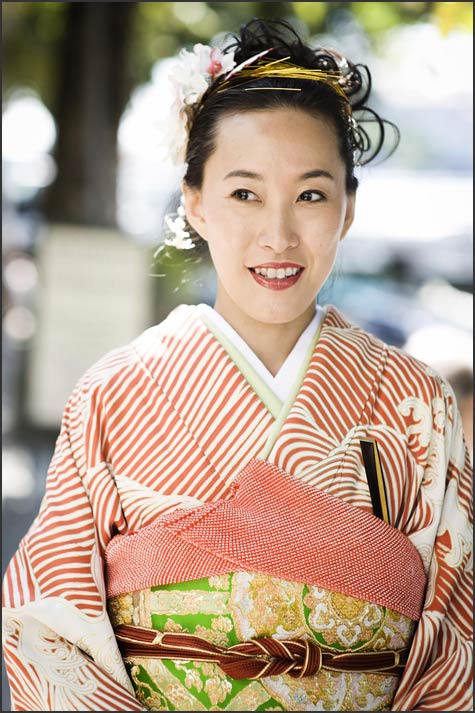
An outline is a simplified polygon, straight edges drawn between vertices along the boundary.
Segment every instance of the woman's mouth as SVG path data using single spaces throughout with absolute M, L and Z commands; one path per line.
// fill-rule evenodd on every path
M 261 266 L 249 268 L 249 271 L 256 282 L 260 285 L 268 289 L 277 290 L 282 290 L 287 289 L 296 284 L 303 272 L 304 268 L 300 266 L 287 264 L 280 266 Z

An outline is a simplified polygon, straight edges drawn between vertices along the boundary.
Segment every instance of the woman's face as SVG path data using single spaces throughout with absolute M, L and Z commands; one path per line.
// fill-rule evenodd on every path
M 240 324 L 252 322 L 271 324 L 306 323 L 314 313 L 316 296 L 331 272 L 339 244 L 352 222 L 354 210 L 354 195 L 348 195 L 345 186 L 345 166 L 339 154 L 335 130 L 325 119 L 312 116 L 305 112 L 286 108 L 242 113 L 223 117 L 218 124 L 215 150 L 205 165 L 203 182 L 200 190 L 185 188 L 186 211 L 189 222 L 208 243 L 218 280 L 215 308 L 239 331 Z

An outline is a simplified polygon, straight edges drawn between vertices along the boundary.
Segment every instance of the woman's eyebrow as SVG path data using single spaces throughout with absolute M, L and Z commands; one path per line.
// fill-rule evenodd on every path
M 314 178 L 325 177 L 330 179 L 335 180 L 334 176 L 329 172 L 325 170 L 321 169 L 314 169 L 304 173 L 300 178 L 300 180 L 306 180 L 310 178 Z
M 263 180 L 263 176 L 255 172 L 241 169 L 237 169 L 230 172 L 224 177 L 225 180 L 232 177 L 236 177 L 253 179 L 258 180 Z M 316 178 L 323 177 L 335 180 L 333 175 L 329 172 L 323 169 L 313 169 L 301 175 L 298 180 L 306 180 L 312 178 Z
M 248 178 L 259 180 L 263 180 L 263 176 L 257 173 L 250 171 L 237 169 L 230 172 L 224 177 L 225 180 L 231 177 L 235 177 Z

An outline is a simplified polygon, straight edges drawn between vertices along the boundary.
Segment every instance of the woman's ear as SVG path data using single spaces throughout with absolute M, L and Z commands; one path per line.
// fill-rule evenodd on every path
M 355 213 L 355 206 L 356 192 L 354 191 L 349 193 L 347 197 L 347 203 L 344 222 L 341 233 L 340 237 L 340 241 L 343 239 L 351 226 L 353 222 Z
M 199 189 L 191 188 L 183 184 L 182 188 L 186 217 L 188 222 L 198 235 L 205 240 L 207 239 L 206 234 L 206 224 L 203 216 L 201 191 Z

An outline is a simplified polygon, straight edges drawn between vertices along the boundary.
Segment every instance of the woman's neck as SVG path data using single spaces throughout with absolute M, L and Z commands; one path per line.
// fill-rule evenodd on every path
M 231 326 L 247 344 L 261 361 L 272 375 L 276 375 L 295 345 L 302 333 L 311 321 L 315 313 L 315 306 L 313 305 L 295 320 L 284 323 L 267 323 L 257 321 L 240 312 L 224 307 L 217 301 L 214 308 Z

